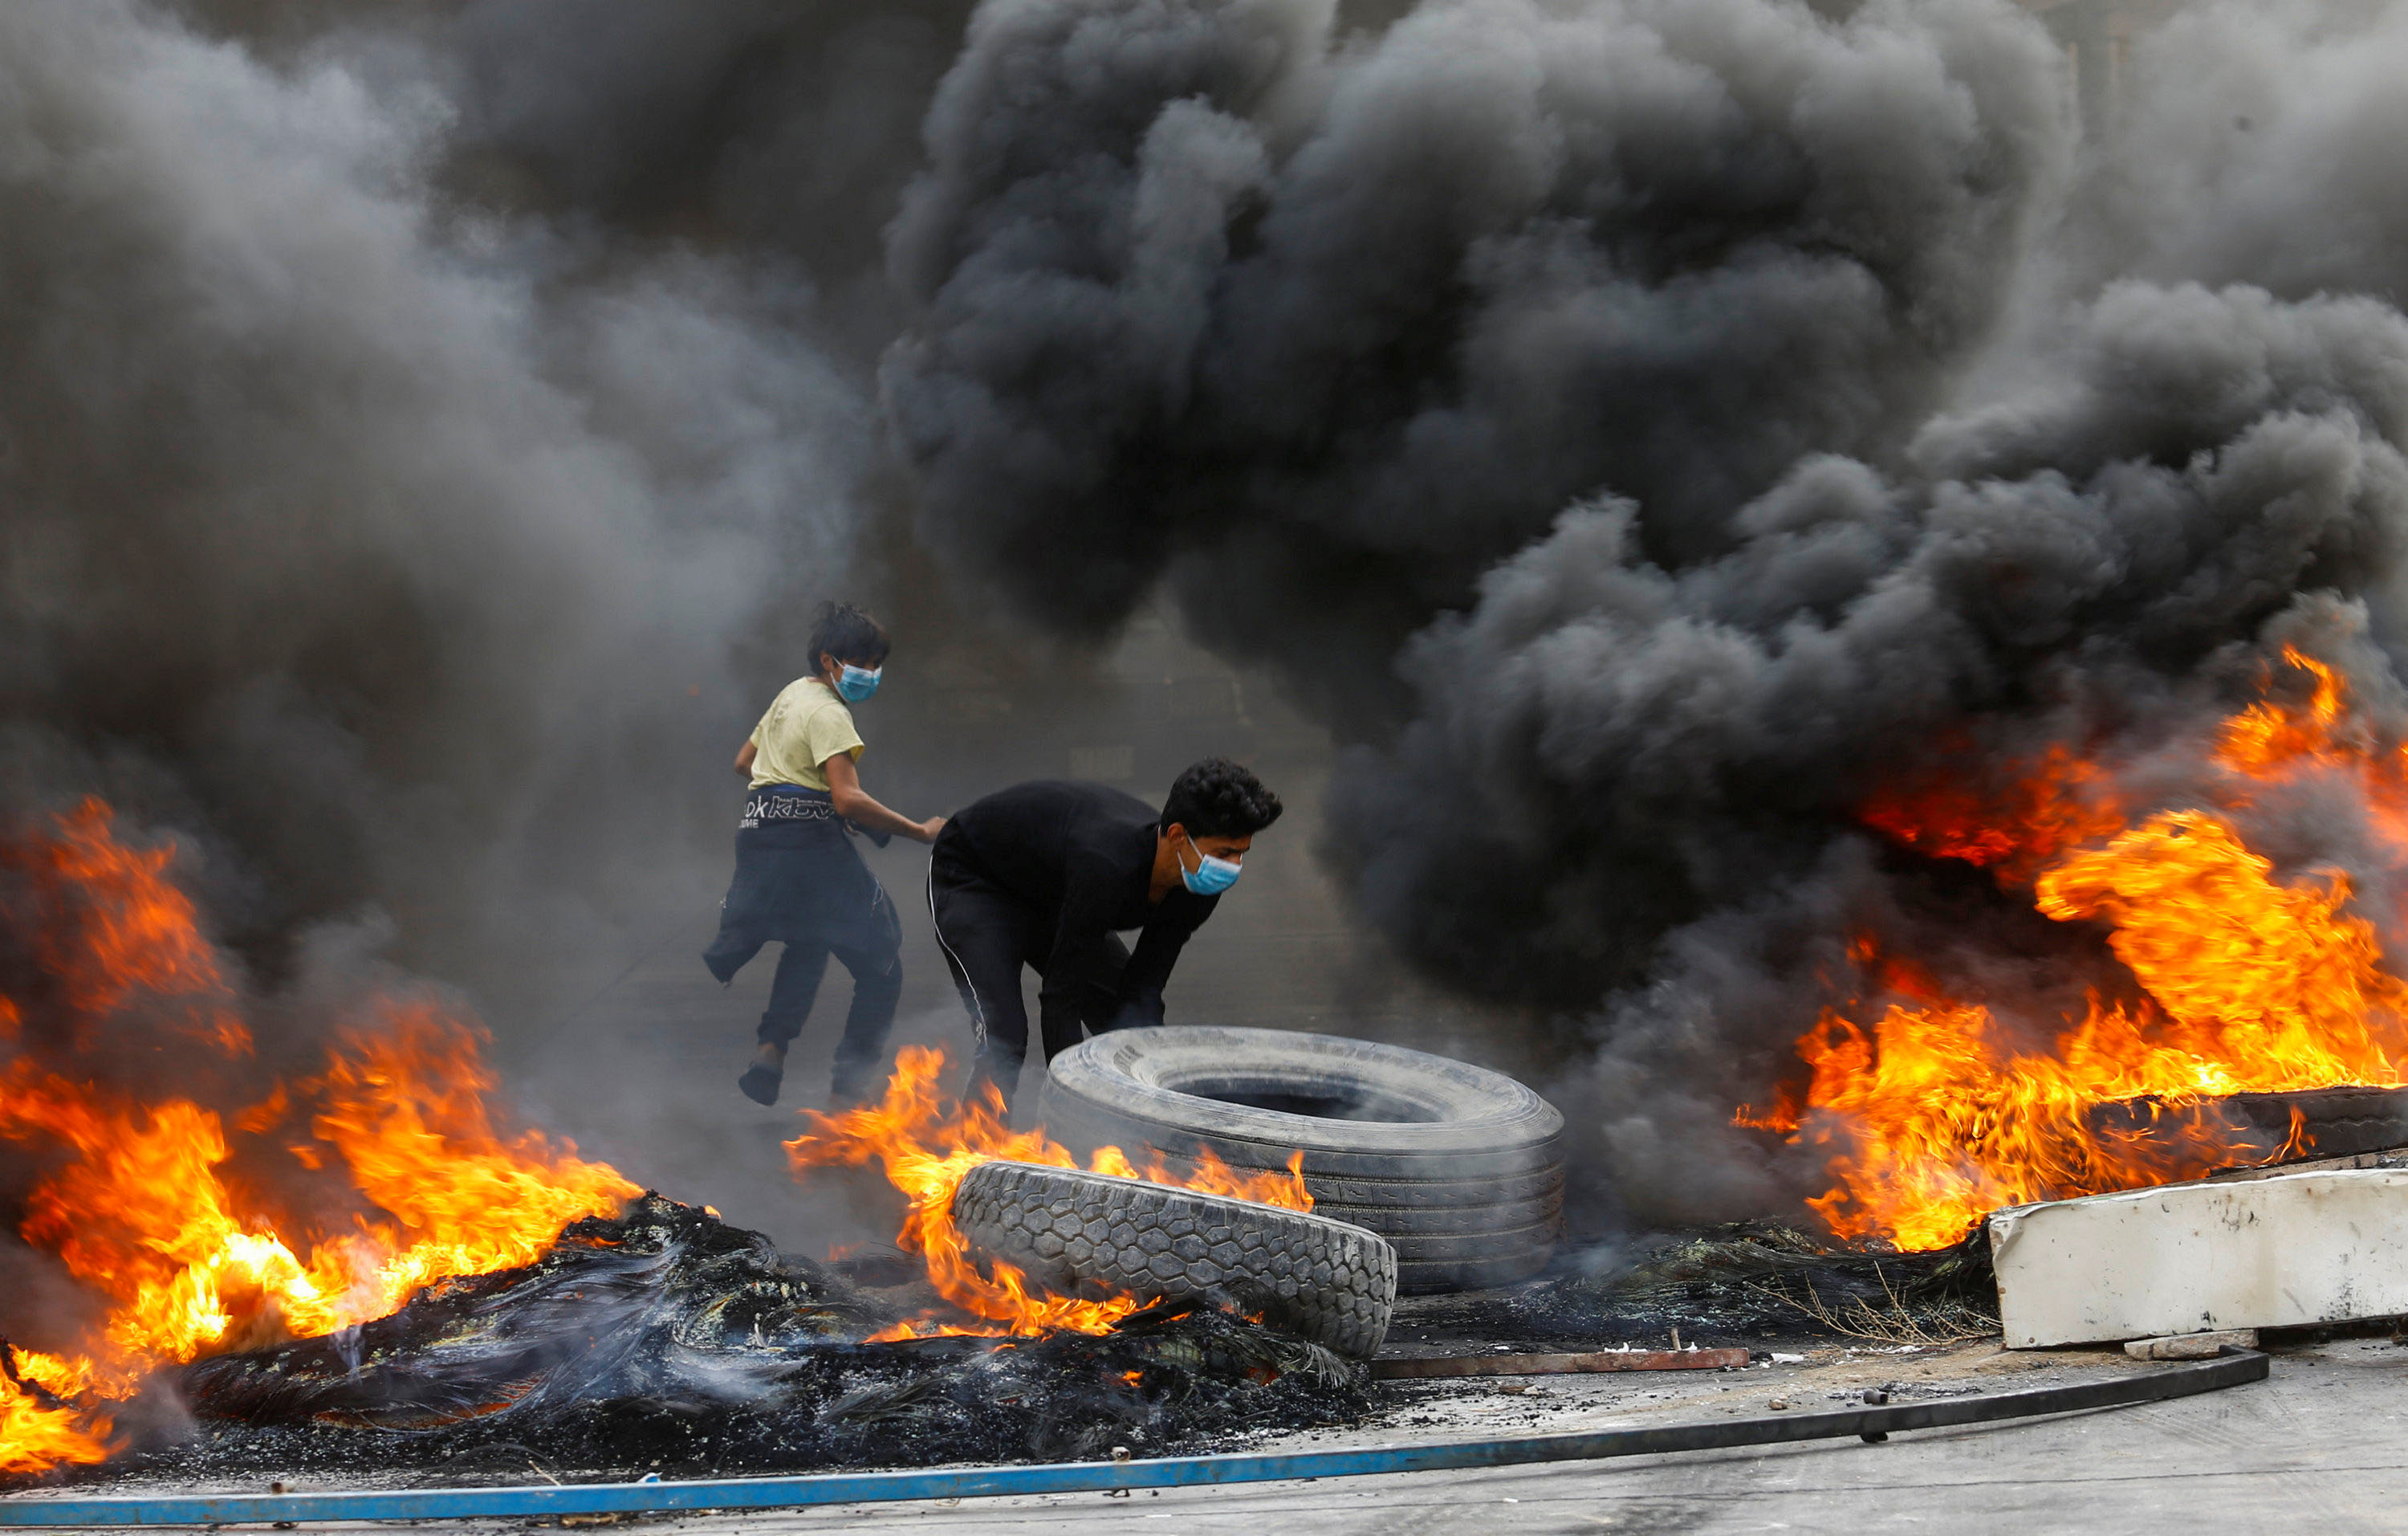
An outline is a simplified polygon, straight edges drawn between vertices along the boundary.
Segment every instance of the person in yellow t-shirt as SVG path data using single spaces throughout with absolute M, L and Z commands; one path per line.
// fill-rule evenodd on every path
M 890 647 L 886 633 L 867 614 L 847 603 L 824 607 L 810 641 L 815 671 L 781 689 L 735 759 L 735 768 L 748 776 L 749 789 L 737 837 L 737 868 L 723 906 L 720 930 L 702 958 L 723 985 L 771 940 L 784 946 L 759 1026 L 756 1058 L 738 1082 L 746 1096 L 766 1106 L 778 1101 L 787 1049 L 808 1017 L 831 954 L 849 970 L 855 985 L 832 1074 L 831 1101 L 841 1107 L 873 1096 L 880 1085 L 885 1041 L 900 995 L 899 925 L 893 904 L 851 842 L 860 831 L 882 843 L 895 834 L 931 843 L 944 825 L 942 817 L 915 822 L 886 808 L 861 788 L 856 765 L 865 749 L 851 710 L 876 693 Z

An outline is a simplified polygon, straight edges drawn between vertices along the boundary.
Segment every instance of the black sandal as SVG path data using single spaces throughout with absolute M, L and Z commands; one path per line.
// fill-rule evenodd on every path
M 782 1080 L 782 1070 L 755 1063 L 746 1070 L 738 1080 L 739 1088 L 747 1098 L 764 1106 L 774 1106 L 778 1099 Z

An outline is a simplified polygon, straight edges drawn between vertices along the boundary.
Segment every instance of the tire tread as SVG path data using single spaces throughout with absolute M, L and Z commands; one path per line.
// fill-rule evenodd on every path
M 1204 1299 L 1261 1316 L 1267 1324 L 1354 1357 L 1369 1357 L 1385 1338 L 1397 1292 L 1398 1264 L 1394 1247 L 1371 1230 L 1326 1217 L 1138 1181 L 1033 1164 L 997 1161 L 976 1166 L 964 1176 L 953 1197 L 953 1217 L 974 1250 L 1019 1268 L 1031 1283 L 1060 1294 L 1132 1294 L 1148 1298 Z

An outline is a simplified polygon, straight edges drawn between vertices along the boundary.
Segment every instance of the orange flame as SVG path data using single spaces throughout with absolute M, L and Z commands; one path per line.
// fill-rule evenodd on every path
M 40 1472 L 62 1463 L 94 1464 L 107 1458 L 109 1421 L 104 1416 L 79 1414 L 72 1406 L 47 1407 L 7 1376 L 0 1374 L 0 1475 L 19 1475 Z
M 136 996 L 186 1005 L 181 1026 L 234 1055 L 250 1052 L 251 1034 L 236 1013 L 214 949 L 201 932 L 192 900 L 164 874 L 176 854 L 172 846 L 136 851 L 112 838 L 110 808 L 93 797 L 56 818 L 56 836 L 5 848 L 0 861 L 18 866 L 35 877 L 41 959 L 81 1020 L 97 1021 Z M 12 1001 L 0 1026 L 0 1039 L 13 1033 L 18 1010 Z
M 477 1092 L 490 1084 L 466 1027 L 423 1012 L 396 1018 L 392 1035 L 361 1039 L 356 1056 L 338 1053 L 325 1081 L 330 1104 L 312 1127 L 343 1156 L 361 1193 L 396 1217 L 319 1242 L 302 1258 L 262 1215 L 244 1213 L 218 1172 L 233 1155 L 218 1114 L 184 1099 L 136 1107 L 16 1062 L 0 1080 L 0 1137 L 64 1145 L 78 1156 L 32 1192 L 21 1235 L 57 1253 L 68 1271 L 111 1300 L 105 1381 L 124 1387 L 156 1363 L 186 1361 L 228 1344 L 319 1334 L 391 1313 L 430 1279 L 511 1268 L 538 1257 L 567 1221 L 614 1211 L 638 1188 L 605 1166 L 583 1162 L 531 1134 L 505 1146 L 492 1132 Z
M 1039 1128 L 1015 1133 L 1007 1127 L 1001 1097 L 990 1086 L 978 1100 L 953 1104 L 936 1087 L 946 1061 L 940 1049 L 905 1047 L 882 1102 L 833 1116 L 805 1112 L 817 1129 L 784 1144 L 797 1177 L 813 1167 L 882 1164 L 890 1182 L 910 1199 L 897 1243 L 904 1252 L 923 1254 L 930 1280 L 941 1297 L 986 1325 L 967 1327 L 919 1319 L 872 1336 L 882 1340 L 959 1332 L 987 1336 L 1033 1335 L 1060 1330 L 1103 1333 L 1155 1298 L 1125 1295 L 1092 1300 L 1033 1293 L 1021 1270 L 1000 1260 L 982 1273 L 951 1215 L 953 1194 L 968 1170 L 985 1161 L 1012 1160 L 1077 1170 L 1078 1160 Z M 1287 1173 L 1240 1173 L 1205 1150 L 1192 1173 L 1173 1174 L 1157 1159 L 1140 1170 L 1117 1146 L 1098 1149 L 1087 1170 L 1303 1211 L 1313 1206 L 1303 1182 L 1301 1150 L 1291 1157 Z
M 2268 700 L 2252 704 L 2224 725 L 2216 754 L 2228 766 L 2246 773 L 2262 774 L 2298 760 L 2324 757 L 2336 752 L 2335 727 L 2343 719 L 2347 696 L 2338 676 L 2330 668 L 2287 645 L 2283 653 L 2286 665 L 2312 677 L 2312 691 L 2304 708 L 2287 708 Z
M 2058 743 L 2027 765 L 2008 765 L 2005 784 L 1985 792 L 1984 781 L 2000 770 L 1984 765 L 1969 775 L 1944 769 L 1878 793 L 1858 812 L 1864 823 L 1923 853 L 1996 868 L 2004 880 L 2021 882 L 2057 851 L 2117 830 L 2124 824 L 2102 772 Z M 1960 739 L 1950 742 L 1943 755 L 1952 763 L 1963 763 L 1971 751 L 1970 743 Z
M 522 1265 L 541 1255 L 567 1221 L 617 1210 L 638 1186 L 533 1132 L 507 1141 L 494 1129 L 481 1096 L 494 1084 L 480 1058 L 480 1034 L 422 998 L 391 998 L 332 1050 L 325 1072 L 236 1119 L 236 1135 L 265 1136 L 296 1097 L 315 1106 L 310 1142 L 284 1149 L 311 1169 L 330 1148 L 363 1198 L 391 1220 L 355 1219 L 351 1230 L 326 1234 L 279 1223 L 273 1209 L 223 1176 L 235 1151 L 219 1113 L 185 1098 L 143 1103 L 41 1067 L 29 1055 L 0 1059 L 0 1138 L 68 1155 L 27 1196 L 21 1233 L 109 1304 L 106 1322 L 90 1353 L 62 1357 L 15 1351 L 20 1375 L 0 1392 L 0 1471 L 33 1471 L 64 1461 L 97 1459 L 109 1428 L 95 1400 L 130 1394 L 149 1371 L 218 1350 L 326 1332 L 392 1312 L 428 1281 Z M 140 999 L 203 1000 L 221 1045 L 250 1047 L 214 950 L 198 932 L 193 905 L 165 879 L 169 854 L 129 852 L 110 840 L 107 810 L 90 802 L 59 821 L 57 839 L 7 851 L 9 863 L 34 872 L 57 911 L 45 915 L 56 944 L 42 955 L 79 1022 Z M 22 1389 L 28 1380 L 67 1403 L 50 1406 Z M 0 998 L 0 1020 L 21 1020 L 24 1006 Z
M 423 1285 L 444 1276 L 480 1274 L 527 1264 L 545 1253 L 561 1227 L 584 1216 L 611 1213 L 642 1190 L 609 1166 L 578 1159 L 573 1143 L 554 1144 L 534 1130 L 507 1142 L 494 1130 L 483 1097 L 498 1085 L 481 1059 L 479 1034 L 423 1000 L 388 1001 L 382 1030 L 356 1037 L 351 1054 L 337 1053 L 317 1088 L 326 1103 L 310 1128 L 341 1155 L 359 1191 L 400 1224 L 363 1227 L 350 1243 L 356 1271 L 367 1276 L 333 1327 L 387 1314 Z M 357 1269 L 370 1256 L 374 1269 Z
M 1981 1001 L 1953 998 L 1909 962 L 1883 955 L 1868 935 L 1850 953 L 1884 1004 L 1870 1026 L 1835 1006 L 1797 1044 L 1809 1081 L 1786 1085 L 1769 1112 L 1742 1107 L 1734 1121 L 1827 1150 L 1833 1187 L 1811 1202 L 1840 1237 L 1914 1249 L 1945 1245 L 2000 1206 L 2167 1182 L 2269 1154 L 2263 1141 L 2202 1102 L 2229 1095 L 2408 1082 L 2408 983 L 2387 970 L 2373 925 L 2348 911 L 2352 885 L 2337 869 L 2286 883 L 2246 842 L 2233 817 L 2276 786 L 2312 773 L 2338 777 L 2354 788 L 2372 825 L 2408 856 L 2408 762 L 2352 725 L 2344 683 L 2329 667 L 2290 650 L 2285 660 L 2311 682 L 2304 702 L 2258 701 L 2222 724 L 2200 754 L 2221 776 L 2214 804 L 2124 819 L 2105 770 L 2053 752 L 2014 794 L 1987 800 L 1951 790 L 1934 798 L 1895 793 L 1876 802 L 1873 824 L 1925 851 L 1993 866 L 2003 884 L 2030 887 L 2039 912 L 2060 921 L 2098 921 L 2139 990 L 2130 1002 L 2091 999 L 2085 1015 L 2039 1041 Z M 2280 1156 L 2308 1150 L 2297 1113 Z
M 107 1458 L 111 1422 L 108 1416 L 61 1403 L 83 1395 L 92 1386 L 88 1363 L 0 1344 L 0 1475 L 37 1472 L 60 1463 L 94 1464 Z

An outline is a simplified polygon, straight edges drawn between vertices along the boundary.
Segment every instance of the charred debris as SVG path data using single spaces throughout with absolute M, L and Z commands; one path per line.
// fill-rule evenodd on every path
M 916 1298 L 857 1284 L 697 1208 L 647 1194 L 620 1215 L 574 1222 L 544 1258 L 522 1269 L 434 1283 L 394 1314 L 329 1335 L 198 1361 L 171 1383 L 184 1411 L 103 1468 L 64 1474 L 77 1479 L 133 1472 L 198 1480 L 275 1467 L 304 1474 L 361 1476 L 405 1469 L 524 1481 L 530 1470 L 660 1471 L 666 1475 L 939 1462 L 1097 1457 L 1122 1444 L 1146 1452 L 1209 1447 L 1252 1428 L 1353 1422 L 1369 1403 L 1362 1367 L 1211 1309 L 1139 1313 L 1112 1333 L 1010 1341 L 962 1336 L 863 1342 L 896 1322 Z
M 1096 1458 L 1122 1445 L 1140 1455 L 1218 1449 L 1256 1431 L 1355 1423 L 1397 1388 L 1369 1382 L 1365 1366 L 1212 1309 L 1153 1308 L 1100 1337 L 1068 1332 L 1017 1342 L 960 1335 L 865 1342 L 919 1307 L 922 1289 L 867 1263 L 853 1280 L 695 1208 L 647 1194 L 616 1217 L 579 1220 L 542 1260 L 521 1269 L 434 1283 L 394 1314 L 329 1335 L 199 1360 L 162 1385 L 124 1455 L 61 1478 L 252 1476 L 265 1465 L 312 1477 L 438 1473 L 449 1482 L 548 1475 L 687 1475 L 953 1462 Z M 1511 1291 L 1413 1299 L 1400 1308 L 1394 1342 L 1410 1352 L 1569 1341 L 1728 1343 L 1856 1336 L 1927 1342 L 1986 1330 L 1987 1257 L 1979 1240 L 1934 1255 L 1838 1255 L 1788 1228 L 1754 1224 L 1660 1241 L 1590 1274 L 1573 1265 Z

